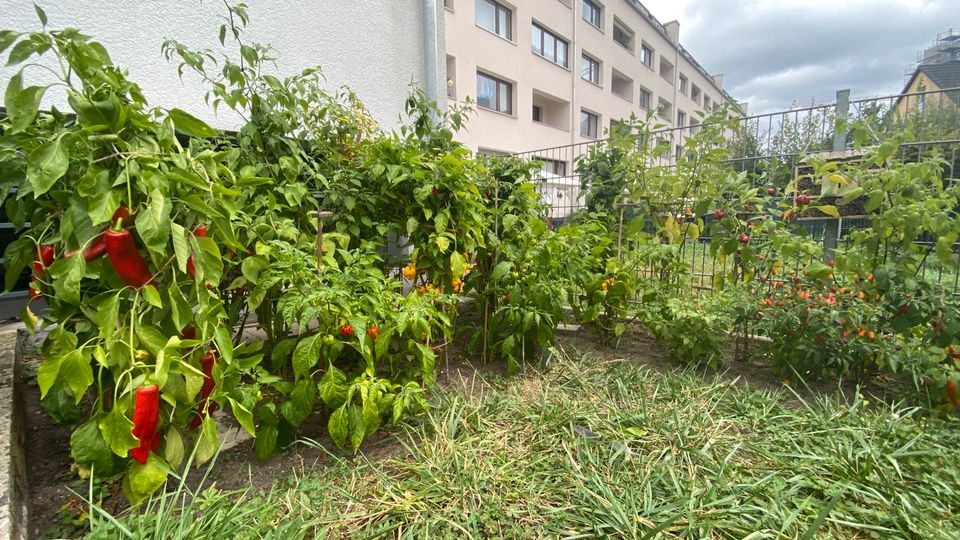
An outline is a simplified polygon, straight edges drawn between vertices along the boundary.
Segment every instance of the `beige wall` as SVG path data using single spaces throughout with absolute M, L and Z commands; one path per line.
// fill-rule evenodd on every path
M 600 138 L 613 120 L 629 117 L 631 113 L 644 118 L 649 112 L 639 106 L 640 87 L 652 92 L 651 107 L 655 109 L 661 97 L 672 104 L 669 122 L 662 122 L 674 127 L 678 109 L 687 114 L 687 126 L 703 107 L 694 103 L 690 96 L 694 83 L 714 104 L 724 101 L 721 89 L 683 57 L 675 46 L 627 0 L 596 0 L 602 8 L 602 28 L 596 28 L 582 18 L 582 0 L 518 0 L 499 2 L 512 10 L 512 39 L 508 41 L 478 26 L 475 21 L 475 0 L 448 0 L 445 21 L 448 79 L 455 81 L 453 102 L 476 97 L 476 74 L 479 69 L 513 84 L 513 113 L 509 115 L 479 108 L 459 137 L 469 148 L 513 152 L 517 152 L 592 141 L 580 135 L 580 108 L 599 115 Z M 568 68 L 561 67 L 531 51 L 531 27 L 533 20 L 568 42 Z M 532 122 L 532 108 L 535 92 L 566 102 L 568 121 L 558 127 Z M 600 84 L 596 85 L 580 77 L 581 56 L 584 51 L 601 62 Z M 634 32 L 633 51 L 628 51 L 612 39 L 615 16 Z M 611 92 L 613 69 L 633 80 L 630 99 L 625 99 Z M 640 43 L 645 43 L 655 50 L 652 70 L 640 62 Z M 662 58 L 674 65 L 673 80 L 667 81 L 659 75 Z M 681 73 L 688 79 L 686 95 L 680 95 L 676 80 Z
M 953 108 L 954 104 L 948 96 L 944 94 L 937 93 L 926 95 L 910 95 L 900 98 L 896 105 L 897 115 L 904 116 L 910 113 L 923 112 L 923 110 L 930 108 L 936 109 Z M 924 73 L 920 71 L 903 92 L 905 94 L 915 94 L 923 92 L 936 92 L 942 89 Z

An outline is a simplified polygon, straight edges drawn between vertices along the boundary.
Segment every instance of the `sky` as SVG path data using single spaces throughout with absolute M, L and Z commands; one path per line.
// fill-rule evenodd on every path
M 960 32 L 960 0 L 640 0 L 662 22 L 679 20 L 681 43 L 709 73 L 724 73 L 724 87 L 736 100 L 748 102 L 750 115 L 788 109 L 794 104 L 827 103 L 834 101 L 837 89 L 850 89 L 852 98 L 898 94 L 905 84 L 904 73 L 915 65 L 918 53 L 932 44 L 937 34 L 953 28 Z

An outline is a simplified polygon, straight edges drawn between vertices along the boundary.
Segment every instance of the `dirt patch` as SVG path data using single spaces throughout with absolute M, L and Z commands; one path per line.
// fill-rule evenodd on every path
M 23 394 L 26 468 L 30 499 L 29 525 L 34 536 L 38 538 L 49 529 L 56 534 L 63 532 L 61 515 L 77 514 L 85 505 L 71 493 L 70 489 L 83 493 L 87 492 L 83 484 L 71 467 L 72 461 L 69 450 L 69 441 L 72 430 L 71 426 L 57 424 L 40 406 L 39 391 L 35 377 L 26 377 Z M 39 358 L 25 359 L 24 374 L 35 374 Z
M 769 390 L 783 390 L 787 392 L 784 402 L 789 406 L 802 407 L 805 401 L 825 396 L 836 396 L 847 402 L 853 401 L 858 391 L 876 403 L 882 403 L 903 398 L 903 391 L 909 384 L 908 379 L 885 374 L 874 377 L 862 385 L 853 380 L 846 379 L 842 380 L 829 379 L 796 381 L 787 379 L 775 373 L 770 360 L 762 355 L 762 345 L 754 341 L 747 345 L 747 354 L 734 355 L 735 344 L 731 342 L 726 355 L 718 368 L 700 367 L 687 368 L 670 360 L 668 349 L 660 343 L 642 326 L 634 325 L 622 337 L 615 347 L 603 346 L 587 331 L 557 335 L 557 345 L 569 353 L 576 351 L 605 357 L 621 358 L 664 373 L 688 368 L 708 380 L 718 376 L 732 381 L 737 385 Z

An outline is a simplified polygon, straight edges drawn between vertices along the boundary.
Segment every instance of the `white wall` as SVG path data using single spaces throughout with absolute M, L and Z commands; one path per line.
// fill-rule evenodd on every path
M 250 21 L 243 39 L 274 46 L 278 57 L 276 75 L 289 75 L 316 64 L 322 66 L 329 91 L 345 85 L 353 89 L 378 121 L 386 127 L 396 126 L 411 80 L 423 85 L 425 74 L 422 0 L 247 0 Z M 131 1 L 86 0 L 36 0 L 48 14 L 50 28 L 76 27 L 105 45 L 115 64 L 128 69 L 131 80 L 138 83 L 152 106 L 184 108 L 220 128 L 237 128 L 240 120 L 222 109 L 216 117 L 203 101 L 206 88 L 197 77 L 185 73 L 183 82 L 177 77 L 177 63 L 165 61 L 160 46 L 166 37 L 176 39 L 194 48 L 219 48 L 218 29 L 227 11 L 219 0 L 153 0 Z M 39 29 L 31 0 L 0 0 L 0 29 L 27 31 Z M 42 107 L 65 106 L 64 94 L 51 92 Z M 45 76 L 42 70 L 35 68 L 27 71 L 25 84 L 35 84 Z M 3 66 L 0 70 L 0 93 L 15 72 Z M 7 63 L 4 55 L 0 65 Z

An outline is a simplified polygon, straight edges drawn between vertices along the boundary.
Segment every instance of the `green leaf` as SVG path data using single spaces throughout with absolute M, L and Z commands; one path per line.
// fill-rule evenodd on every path
M 27 160 L 27 177 L 33 188 L 35 199 L 49 191 L 56 181 L 64 175 L 68 169 L 69 162 L 67 153 L 62 144 L 62 139 L 58 137 L 42 144 L 31 152 Z
M 454 251 L 450 257 L 450 270 L 452 274 L 456 279 L 463 275 L 466 270 L 466 261 L 462 255 L 458 252 Z
M 20 35 L 19 33 L 11 30 L 2 30 L 0 33 L 0 53 L 3 53 Z
M 173 120 L 176 130 L 193 137 L 204 138 L 209 138 L 217 136 L 219 132 L 201 120 L 177 107 L 168 111 L 168 116 Z
M 345 447 L 347 443 L 347 439 L 349 434 L 349 420 L 347 410 L 350 405 L 344 405 L 335 410 L 330 416 L 328 423 L 328 431 L 333 441 L 340 447 Z
M 406 223 L 406 229 L 408 236 L 413 234 L 419 225 L 419 223 L 417 219 L 413 217 L 409 217 Z
M 264 461 L 273 454 L 277 447 L 279 429 L 275 426 L 261 426 L 257 433 L 254 443 L 254 449 L 259 460 Z
M 846 205 L 863 195 L 864 191 L 863 187 L 857 187 L 852 189 L 845 193 L 842 200 L 842 204 Z
M 428 387 L 433 385 L 435 381 L 435 368 L 436 354 L 431 348 L 420 342 L 415 342 L 421 362 L 421 374 L 424 386 Z
M 293 360 L 293 367 L 296 378 L 305 377 L 309 377 L 311 369 L 319 362 L 322 346 L 321 334 L 315 334 L 301 340 L 294 351 Z
M 433 239 L 441 253 L 445 253 L 449 249 L 450 243 L 449 239 L 446 235 L 440 234 L 442 235 L 438 235 Z
M 221 323 L 216 325 L 214 331 L 214 340 L 221 357 L 226 364 L 232 363 L 234 349 L 229 325 Z
M 171 223 L 171 235 L 178 269 L 185 274 L 187 270 L 187 262 L 189 258 L 190 252 L 187 240 L 185 228 L 181 225 L 176 223 Z
M 122 482 L 124 494 L 133 506 L 137 505 L 163 486 L 167 477 L 167 467 L 159 457 L 151 452 L 146 463 L 142 464 L 133 460 Z
M 20 314 L 20 319 L 28 331 L 28 332 L 32 333 L 36 332 L 38 325 L 40 321 L 38 317 L 32 311 L 29 306 L 24 306 L 24 307 Z
M 256 429 L 254 425 L 252 412 L 231 397 L 227 397 L 230 404 L 234 416 L 243 429 L 252 435 L 256 435 Z
M 126 457 L 129 450 L 138 446 L 139 442 L 132 434 L 132 430 L 134 426 L 133 422 L 126 417 L 116 406 L 114 409 L 102 417 L 99 423 L 100 430 L 107 444 L 113 453 L 121 457 Z
M 363 397 L 362 414 L 365 435 L 369 436 L 376 432 L 380 425 L 381 421 L 381 414 L 378 401 L 374 395 L 367 395 Z
M 219 442 L 216 428 L 216 424 L 212 417 L 207 416 L 202 422 L 195 452 L 195 464 L 198 466 L 206 462 L 216 454 Z
M 348 410 L 349 436 L 351 449 L 356 451 L 365 437 L 366 431 L 363 413 L 361 407 L 355 404 L 350 404 Z
M 135 223 L 138 234 L 148 248 L 157 253 L 165 254 L 168 239 L 171 233 L 171 226 L 170 217 L 172 205 L 159 189 L 154 189 L 150 195 L 147 207 L 137 215 Z
M 278 427 L 279 421 L 275 413 L 273 404 L 268 404 L 259 409 L 260 423 L 256 435 L 254 446 L 258 459 L 263 460 L 267 459 L 276 450 L 279 432 Z
M 71 456 L 75 462 L 83 466 L 92 467 L 95 474 L 102 477 L 108 476 L 113 473 L 113 453 L 107 444 L 99 427 L 99 417 L 94 417 L 72 432 L 70 439 Z
M 152 284 L 147 284 L 142 290 L 144 298 L 149 304 L 155 307 L 159 308 L 163 308 L 164 305 L 162 301 L 158 291 Z
M 503 261 L 498 263 L 491 273 L 490 277 L 490 281 L 494 282 L 498 281 L 504 277 L 510 270 L 512 266 L 512 263 L 508 261 Z
M 304 378 L 296 383 L 288 401 L 284 402 L 281 407 L 281 411 L 285 419 L 295 426 L 299 425 L 305 421 L 313 411 L 316 399 L 317 392 L 317 388 L 313 381 L 308 378 Z
M 163 455 L 164 459 L 168 464 L 175 469 L 179 468 L 182 463 L 186 453 L 183 437 L 178 429 L 171 425 L 164 436 L 164 440 Z
M 168 287 L 167 295 L 170 301 L 170 307 L 174 322 L 177 328 L 182 329 L 188 325 L 193 321 L 193 313 L 190 306 L 179 287 Z
M 95 224 L 105 223 L 111 220 L 113 214 L 120 205 L 121 201 L 117 194 L 110 190 L 105 191 L 98 191 L 97 194 L 87 199 L 87 213 L 92 225 Z
M 320 396 L 329 409 L 335 409 L 341 406 L 345 401 L 347 396 L 346 375 L 339 369 L 331 365 L 326 372 L 319 383 Z
M 34 2 L 34 8 L 40 22 L 42 26 L 46 26 L 48 21 L 47 16 L 43 9 Z
M 23 89 L 23 75 L 22 71 L 14 75 L 7 84 L 7 88 L 3 102 L 7 110 L 7 114 L 10 118 L 10 131 L 14 133 L 26 129 L 37 115 L 37 112 L 40 108 L 40 101 L 48 88 L 44 86 L 30 86 Z
M 139 325 L 136 329 L 136 334 L 140 341 L 140 345 L 153 355 L 156 356 L 166 347 L 168 340 L 166 336 L 156 327 L 145 325 Z
M 29 38 L 27 38 L 16 44 L 10 52 L 8 59 L 7 66 L 11 66 L 21 63 L 32 55 L 47 48 L 47 44 L 42 44 L 36 40 Z
M 262 267 L 259 261 L 254 257 L 246 257 L 241 264 L 241 271 L 245 279 L 250 283 L 256 285 Z
M 91 363 L 91 355 L 86 349 L 80 348 L 72 351 L 63 357 L 59 370 L 58 378 L 68 386 L 74 395 L 77 405 L 81 401 L 85 392 L 89 386 L 93 384 L 94 378 Z
M 62 364 L 63 356 L 48 356 L 41 361 L 37 374 L 37 379 L 42 398 L 44 398 L 56 381 Z

